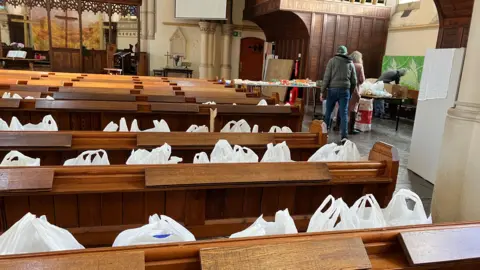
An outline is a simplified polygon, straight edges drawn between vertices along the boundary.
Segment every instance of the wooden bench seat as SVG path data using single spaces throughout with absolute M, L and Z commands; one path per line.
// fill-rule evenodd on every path
M 121 117 L 125 117 L 130 124 L 133 119 L 138 119 L 140 129 L 145 130 L 153 127 L 153 120 L 164 119 L 169 124 L 171 131 L 185 131 L 191 124 L 210 126 L 211 108 L 219 108 L 218 114 L 215 118 L 215 130 L 219 131 L 228 121 L 244 119 L 252 126 L 257 123 L 260 131 L 268 131 L 272 125 L 283 126 L 288 126 L 295 132 L 300 132 L 303 118 L 303 114 L 298 107 L 268 106 L 245 106 L 221 105 L 215 106 L 184 103 L 183 104 L 113 101 L 69 100 L 14 100 L 2 99 L 0 103 L 0 118 L 10 123 L 11 116 L 15 116 L 23 123 L 39 123 L 45 115 L 51 114 L 55 119 L 60 130 L 102 130 L 111 121 L 118 122 Z
M 367 269 L 451 269 L 474 270 L 480 267 L 478 257 L 474 257 L 475 253 L 465 249 L 461 246 L 448 246 L 459 238 L 480 230 L 480 223 L 476 223 L 458 223 L 396 227 L 381 229 L 312 233 L 301 233 L 294 235 L 285 235 L 231 239 L 221 239 L 202 241 L 164 244 L 111 248 L 91 248 L 83 250 L 78 250 L 18 255 L 0 256 L 0 268 L 8 270 L 25 269 L 33 264 L 50 269 L 65 269 L 51 267 L 61 267 L 63 262 L 68 259 L 75 261 L 76 257 L 82 259 L 78 262 L 94 260 L 102 256 L 107 260 L 112 260 L 112 255 L 121 265 L 116 267 L 128 266 L 132 269 L 161 270 L 180 269 L 190 269 L 195 270 L 206 269 L 201 263 L 206 263 L 200 256 L 212 251 L 226 251 L 234 249 L 240 251 L 267 245 L 277 245 L 307 243 L 318 241 L 319 245 L 327 246 L 328 241 L 335 241 L 337 253 L 332 256 L 332 248 L 327 250 L 321 250 L 315 255 L 319 255 L 321 260 L 320 264 L 325 265 L 327 261 L 336 265 L 341 265 L 350 260 L 353 254 L 341 250 L 352 244 L 349 240 L 356 239 L 365 250 L 370 265 Z M 410 261 L 409 254 L 403 246 L 402 239 L 404 235 L 420 235 L 438 237 L 422 243 L 418 243 L 418 247 L 426 252 L 435 256 L 445 250 L 453 250 L 452 254 L 460 258 L 455 261 L 445 261 L 446 257 L 435 257 L 426 265 L 417 264 Z M 140 252 L 144 259 L 144 266 L 140 265 L 139 268 L 132 268 L 131 263 L 138 261 L 135 252 Z M 288 256 L 290 262 L 302 266 L 301 256 Z M 236 262 L 247 261 L 254 258 L 242 256 Z M 261 263 L 268 262 L 263 253 L 258 255 L 264 259 Z M 432 250 L 427 247 L 438 246 L 443 248 Z M 303 251 L 291 249 L 290 253 Z M 123 258 L 128 258 L 130 262 L 126 262 Z M 443 242 L 437 243 L 439 237 Z M 420 250 L 415 254 L 423 254 Z
M 305 162 L 279 163 L 221 164 L 187 164 L 131 166 L 125 165 L 68 167 L 10 168 L 1 170 L 5 183 L 0 191 L 1 202 L 0 209 L 2 231 L 6 230 L 26 213 L 45 214 L 51 223 L 66 228 L 72 232 L 79 242 L 87 246 L 111 245 L 119 231 L 145 224 L 152 213 L 165 214 L 184 224 L 198 238 L 226 236 L 246 228 L 261 214 L 271 218 L 277 210 L 288 208 L 300 231 L 305 231 L 310 217 L 328 194 L 341 197 L 350 204 L 364 194 L 373 193 L 381 206 L 385 206 L 390 199 L 395 188 L 398 171 L 395 148 L 378 142 L 371 151 L 369 161 L 338 163 L 311 163 Z
M 110 164 L 125 164 L 133 149 L 152 149 L 167 143 L 172 147 L 172 155 L 182 157 L 184 163 L 192 163 L 195 154 L 203 151 L 210 153 L 219 139 L 226 139 L 233 145 L 239 145 L 250 148 L 256 152 L 260 159 L 264 156 L 268 142 L 276 144 L 285 141 L 291 150 L 291 158 L 296 161 L 305 161 L 321 147 L 327 143 L 327 135 L 320 121 L 315 120 L 310 127 L 310 133 L 253 133 L 249 134 L 221 133 L 190 133 L 182 132 L 160 133 L 140 133 L 88 131 L 31 132 L 0 132 L 0 161 L 12 149 L 18 150 L 29 157 L 40 158 L 42 166 L 62 165 L 68 159 L 77 157 L 82 152 L 87 150 L 104 149 L 108 152 Z

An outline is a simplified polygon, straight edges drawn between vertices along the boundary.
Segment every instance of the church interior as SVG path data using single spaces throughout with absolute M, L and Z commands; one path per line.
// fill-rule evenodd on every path
M 146 269 L 151 270 L 202 269 L 480 269 L 480 180 L 480 166 L 474 161 L 480 150 L 480 95 L 475 78 L 480 67 L 480 0 L 43 0 L 0 0 L 0 239 L 0 269 Z

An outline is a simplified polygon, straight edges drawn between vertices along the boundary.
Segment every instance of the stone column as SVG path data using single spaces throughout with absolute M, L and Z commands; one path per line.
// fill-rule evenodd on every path
M 148 0 L 148 3 L 145 3 L 143 4 L 146 5 L 148 4 L 148 8 L 146 16 L 144 15 L 146 17 L 142 17 L 147 21 L 147 39 L 154 39 L 155 37 L 156 28 L 155 13 L 155 1 L 153 0 Z
M 223 24 L 222 27 L 223 46 L 222 55 L 221 76 L 222 78 L 227 79 L 232 79 L 231 76 L 231 51 L 232 41 L 233 25 L 231 24 Z
M 478 49 L 480 45 L 480 1 L 475 1 L 469 34 L 468 44 L 459 90 L 458 99 L 454 108 L 450 109 L 447 116 L 442 146 L 432 202 L 432 215 L 435 223 L 442 222 L 467 221 L 480 220 L 480 198 L 479 194 L 480 188 L 480 164 L 478 160 L 480 152 L 480 91 L 478 91 L 478 72 L 480 68 L 480 53 Z
M 200 33 L 200 57 L 199 74 L 199 78 L 202 79 L 208 79 L 208 34 L 210 27 L 210 23 L 208 22 L 201 21 L 200 23 L 199 21 Z
M 215 46 L 215 35 L 217 24 L 218 23 L 210 23 L 210 25 L 208 35 L 208 79 L 210 79 L 210 80 L 215 78 L 214 70 L 214 66 Z

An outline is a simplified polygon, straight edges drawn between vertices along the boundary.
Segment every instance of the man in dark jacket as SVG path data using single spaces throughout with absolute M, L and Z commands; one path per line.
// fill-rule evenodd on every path
M 381 81 L 385 83 L 385 84 L 389 84 L 394 81 L 396 85 L 400 84 L 400 81 L 401 77 L 405 76 L 406 72 L 406 69 L 400 69 L 398 70 L 390 70 L 383 73 L 381 75 L 377 81 L 377 82 Z M 382 118 L 386 117 L 385 116 L 385 100 L 381 99 L 375 99 L 374 102 L 374 116 Z
M 327 93 L 325 121 L 330 129 L 331 123 L 330 118 L 336 103 L 339 102 L 339 112 L 341 120 L 340 130 L 342 139 L 347 139 L 348 115 L 348 107 L 351 90 L 355 88 L 357 83 L 357 78 L 354 65 L 351 59 L 347 55 L 347 48 L 344 46 L 339 46 L 337 53 L 328 63 L 325 72 L 322 87 L 322 92 L 328 91 Z

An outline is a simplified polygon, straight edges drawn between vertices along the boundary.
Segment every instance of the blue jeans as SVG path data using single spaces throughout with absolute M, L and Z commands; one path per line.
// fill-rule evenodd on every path
M 326 109 L 325 121 L 329 129 L 331 125 L 331 115 L 335 106 L 338 101 L 339 105 L 339 113 L 341 121 L 340 129 L 341 131 L 341 135 L 342 139 L 347 138 L 348 120 L 348 108 L 350 97 L 350 90 L 345 88 L 329 88 L 327 92 Z

